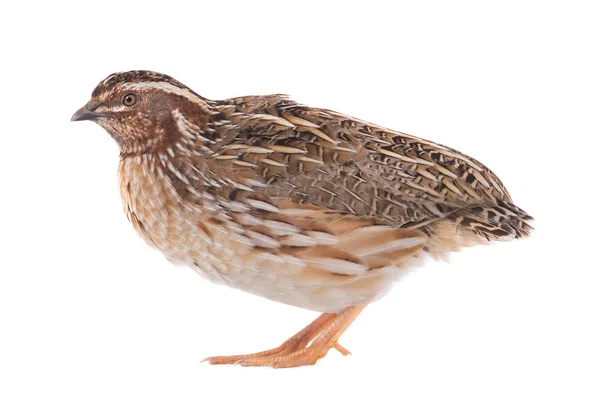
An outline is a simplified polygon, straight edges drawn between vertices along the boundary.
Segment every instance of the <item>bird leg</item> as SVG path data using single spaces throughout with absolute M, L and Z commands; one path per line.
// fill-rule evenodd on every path
M 287 340 L 282 344 L 279 347 L 256 353 L 228 356 L 224 356 L 208 357 L 202 361 L 207 361 L 211 364 L 232 364 L 240 362 L 243 360 L 279 355 L 289 354 L 301 348 L 303 348 L 321 332 L 335 316 L 335 314 L 324 313 L 303 329 Z M 340 346 L 342 354 L 346 350 Z
M 204 360 L 212 364 L 229 364 L 238 363 L 244 366 L 270 366 L 277 368 L 294 367 L 313 364 L 319 359 L 325 356 L 330 349 L 334 348 L 344 355 L 351 353 L 336 342 L 338 339 L 358 315 L 364 307 L 350 307 L 338 314 L 323 314 L 301 331 L 276 348 L 258 353 L 234 356 L 210 357 Z

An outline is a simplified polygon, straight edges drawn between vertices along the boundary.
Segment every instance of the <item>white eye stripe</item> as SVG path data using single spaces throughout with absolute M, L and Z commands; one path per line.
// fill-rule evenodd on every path
M 190 101 L 200 105 L 204 108 L 208 107 L 207 106 L 206 102 L 200 98 L 189 91 L 175 86 L 169 83 L 165 82 L 136 82 L 132 83 L 126 83 L 121 86 L 128 90 L 135 90 L 154 89 L 161 90 L 167 93 L 175 94 L 183 97 Z

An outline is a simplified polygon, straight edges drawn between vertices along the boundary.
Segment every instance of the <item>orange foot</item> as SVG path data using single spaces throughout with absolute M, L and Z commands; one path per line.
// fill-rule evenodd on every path
M 358 315 L 364 307 L 350 307 L 338 314 L 323 314 L 305 328 L 276 348 L 261 352 L 242 355 L 209 357 L 204 360 L 212 364 L 239 364 L 245 366 L 269 366 L 276 368 L 296 367 L 306 365 L 312 365 L 325 356 L 330 349 L 334 348 L 344 355 L 351 353 L 336 342 L 338 339 Z

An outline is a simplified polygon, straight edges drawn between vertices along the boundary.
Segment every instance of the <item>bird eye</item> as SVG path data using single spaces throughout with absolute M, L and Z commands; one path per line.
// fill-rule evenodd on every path
M 133 93 L 128 93 L 123 97 L 123 101 L 122 101 L 124 105 L 130 107 L 136 104 L 137 102 L 137 96 Z

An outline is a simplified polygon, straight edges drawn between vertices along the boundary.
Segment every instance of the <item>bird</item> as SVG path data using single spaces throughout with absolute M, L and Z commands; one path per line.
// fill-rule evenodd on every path
M 333 348 L 345 356 L 350 352 L 339 343 L 340 336 L 369 304 L 383 297 L 405 274 L 430 259 L 446 259 L 449 254 L 465 247 L 527 237 L 532 231 L 532 217 L 514 204 L 505 186 L 491 170 L 475 159 L 449 147 L 411 135 L 388 129 L 335 111 L 301 105 L 285 95 L 253 95 L 220 100 L 208 100 L 170 76 L 152 71 L 138 70 L 111 74 L 96 86 L 89 101 L 72 116 L 72 121 L 90 120 L 103 127 L 119 146 L 118 184 L 124 212 L 137 234 L 174 264 L 187 265 L 209 280 L 278 302 L 322 313 L 317 319 L 276 348 L 254 353 L 206 358 L 209 363 L 283 368 L 313 365 Z

